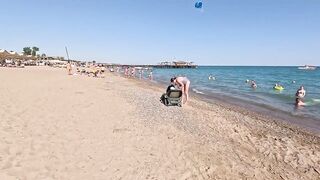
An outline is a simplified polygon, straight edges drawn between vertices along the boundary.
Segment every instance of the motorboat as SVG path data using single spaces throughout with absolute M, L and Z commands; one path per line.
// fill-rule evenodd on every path
M 307 65 L 299 67 L 298 68 L 298 69 L 303 70 L 314 70 L 318 67 L 315 66 Z

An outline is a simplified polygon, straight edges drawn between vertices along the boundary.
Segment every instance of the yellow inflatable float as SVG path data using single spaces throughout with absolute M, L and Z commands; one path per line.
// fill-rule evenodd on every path
M 280 85 L 277 85 L 273 87 L 275 88 L 273 89 L 278 90 L 284 90 L 284 87 Z

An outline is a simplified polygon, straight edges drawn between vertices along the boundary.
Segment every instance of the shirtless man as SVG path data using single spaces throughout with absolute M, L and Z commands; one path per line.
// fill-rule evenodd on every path
M 189 91 L 190 81 L 187 77 L 183 77 L 179 76 L 180 77 L 175 77 L 171 78 L 171 83 L 173 83 L 179 86 L 180 86 L 181 89 L 184 96 L 186 97 L 184 103 L 186 103 L 188 101 L 189 97 Z

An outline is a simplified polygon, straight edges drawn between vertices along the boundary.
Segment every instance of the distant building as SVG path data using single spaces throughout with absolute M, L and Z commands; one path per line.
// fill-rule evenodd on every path
M 180 61 L 173 61 L 171 62 L 167 61 L 163 61 L 165 62 L 161 62 L 156 66 L 154 67 L 165 68 L 196 68 L 197 66 L 198 65 L 194 65 L 194 62 Z

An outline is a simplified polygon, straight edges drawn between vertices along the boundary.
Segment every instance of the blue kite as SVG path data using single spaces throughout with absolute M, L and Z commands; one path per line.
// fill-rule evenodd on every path
M 202 2 L 200 1 L 195 3 L 195 8 L 197 8 L 201 9 L 202 7 Z

